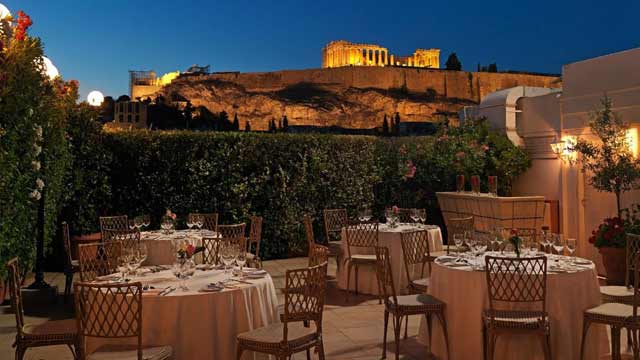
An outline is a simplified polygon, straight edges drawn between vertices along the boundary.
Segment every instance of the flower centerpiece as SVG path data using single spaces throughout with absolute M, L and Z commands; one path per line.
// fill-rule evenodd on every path
M 175 222 L 178 216 L 169 209 L 167 209 L 164 216 L 162 218 L 161 223 L 161 227 L 166 235 L 172 233 L 175 227 Z
M 520 257 L 521 251 L 520 253 L 521 248 L 522 240 L 519 236 L 517 229 L 512 229 L 510 235 L 508 239 L 509 243 L 513 246 L 514 250 L 515 253 L 517 257 Z
M 399 219 L 400 215 L 400 209 L 395 205 L 386 210 L 385 214 L 389 227 L 393 228 L 397 227 L 397 223 Z

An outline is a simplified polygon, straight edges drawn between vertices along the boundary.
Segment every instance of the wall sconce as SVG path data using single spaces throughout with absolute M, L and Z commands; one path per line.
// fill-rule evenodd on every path
M 638 158 L 638 129 L 636 128 L 629 128 L 627 131 L 627 141 L 631 152 L 634 157 Z
M 570 165 L 574 165 L 577 159 L 577 154 L 574 149 L 577 142 L 575 136 L 564 136 L 561 141 L 550 144 L 551 148 L 553 152 L 562 162 L 567 163 Z

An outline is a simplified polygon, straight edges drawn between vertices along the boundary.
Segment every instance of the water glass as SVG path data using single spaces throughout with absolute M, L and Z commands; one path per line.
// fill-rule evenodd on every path
M 456 178 L 456 191 L 459 193 L 464 191 L 465 182 L 465 178 L 464 175 L 457 175 Z
M 425 224 L 427 219 L 426 209 L 416 209 L 417 216 L 419 221 L 423 224 Z
M 149 227 L 151 222 L 150 217 L 150 215 L 144 215 L 142 217 L 143 221 L 143 225 L 146 229 L 147 228 Z
M 557 255 L 556 259 L 558 260 L 563 253 L 565 246 L 563 239 L 561 234 L 554 234 L 553 237 L 552 244 L 553 248 L 556 252 Z
M 236 264 L 239 266 L 240 270 L 240 278 L 243 278 L 244 276 L 243 271 L 243 267 L 246 263 L 246 252 L 239 249 L 239 251 L 237 251 L 236 258 Z
M 372 217 L 372 212 L 370 208 L 366 207 L 359 212 L 358 217 L 359 221 L 362 222 L 370 221 Z
M 195 219 L 195 225 L 199 228 L 197 229 L 202 230 L 202 228 L 204 224 L 204 217 L 201 215 L 197 215 Z
M 573 255 L 576 250 L 576 246 L 577 244 L 576 239 L 570 238 L 566 240 L 566 248 L 569 253 L 569 255 L 571 258 L 571 262 L 574 263 L 575 263 L 575 259 L 574 255 Z

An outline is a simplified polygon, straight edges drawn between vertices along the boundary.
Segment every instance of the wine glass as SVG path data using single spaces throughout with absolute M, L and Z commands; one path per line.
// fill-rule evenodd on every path
M 195 271 L 195 265 L 193 261 L 190 260 L 192 259 L 186 259 L 181 265 L 182 276 L 183 282 L 181 287 L 182 291 L 188 291 L 189 289 L 187 285 L 186 284 L 186 280 L 190 278 L 194 275 Z
M 143 225 L 143 220 L 142 216 L 136 216 L 134 219 L 134 226 L 136 229 L 140 229 Z
M 370 208 L 366 207 L 359 212 L 358 217 L 359 221 L 362 222 L 370 221 L 372 217 L 372 213 Z
M 571 263 L 573 264 L 575 263 L 575 259 L 574 255 L 573 255 L 576 249 L 576 245 L 577 245 L 576 239 L 570 238 L 566 240 L 566 248 L 569 253 L 569 255 L 571 258 Z
M 224 270 L 225 274 L 228 273 L 228 269 L 233 262 L 235 257 L 234 255 L 233 244 L 234 243 L 228 242 L 224 244 L 223 245 L 221 251 L 221 259 L 224 265 Z
M 535 237 L 533 237 L 533 236 L 529 238 L 528 243 L 528 247 L 530 255 L 531 256 L 535 256 L 538 254 L 539 246 L 538 248 L 538 243 Z
M 391 218 L 393 213 L 393 210 L 390 208 L 386 208 L 385 211 L 385 217 L 387 221 L 387 223 L 389 223 L 391 222 Z
M 201 215 L 196 215 L 195 218 L 195 224 L 198 228 L 201 231 L 204 224 L 204 217 Z
M 138 246 L 138 253 L 139 267 L 145 262 L 148 256 L 148 250 L 146 244 L 142 243 L 141 242 Z
M 426 224 L 427 217 L 426 210 L 427 209 L 416 209 L 418 219 L 422 224 Z
M 127 249 L 123 249 L 121 254 L 120 261 L 118 265 L 118 270 L 121 274 L 121 281 L 124 282 L 126 281 L 126 275 L 129 271 L 130 269 L 130 265 L 132 257 L 131 251 Z
M 454 244 L 456 247 L 456 254 L 459 259 L 460 256 L 460 247 L 461 249 L 463 242 L 464 244 L 464 238 L 462 233 L 457 233 L 453 235 Z
M 172 269 L 172 274 L 180 281 L 180 285 L 179 286 L 182 290 L 183 286 L 183 269 L 182 265 L 178 260 L 173 264 Z
M 416 208 L 412 209 L 411 209 L 410 213 L 410 217 L 413 222 L 414 223 L 418 223 L 420 219 L 419 213 L 419 209 L 414 209 Z
M 240 276 L 239 276 L 242 280 L 243 276 L 244 278 L 243 267 L 246 263 L 246 252 L 241 249 L 238 247 L 236 255 L 236 264 L 239 266 L 240 270 Z
M 565 245 L 561 234 L 557 234 L 553 235 L 552 245 L 554 250 L 555 250 L 557 255 L 556 260 L 559 260 L 562 254 L 565 247 Z
M 128 226 L 130 230 L 132 230 L 136 229 L 135 220 L 129 220 L 128 222 Z
M 147 228 L 149 227 L 151 222 L 150 217 L 150 215 L 144 215 L 142 217 L 143 221 L 143 225 L 146 229 Z
M 195 225 L 195 220 L 194 222 L 196 216 L 192 214 L 189 214 L 187 217 L 186 224 L 189 230 L 193 230 L 192 229 Z

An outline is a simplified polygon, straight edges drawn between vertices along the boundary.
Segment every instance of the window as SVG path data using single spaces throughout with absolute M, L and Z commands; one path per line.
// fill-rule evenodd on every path
M 132 122 L 132 118 L 131 114 L 128 114 L 127 117 L 127 122 L 131 123 Z
M 140 104 L 141 103 L 137 102 L 135 104 L 135 112 L 138 113 L 139 113 L 140 109 Z
M 119 122 L 124 122 L 124 117 L 122 113 L 119 115 Z
M 140 119 L 138 118 L 140 118 L 139 115 L 136 114 L 135 117 L 135 122 L 138 123 Z

